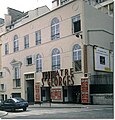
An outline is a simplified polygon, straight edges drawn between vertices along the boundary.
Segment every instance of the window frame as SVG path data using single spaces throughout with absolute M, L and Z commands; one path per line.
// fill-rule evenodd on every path
M 24 49 L 30 48 L 29 47 L 29 35 L 25 35 L 24 38 Z
M 72 53 L 73 51 L 73 56 L 74 68 L 76 72 L 82 71 L 82 53 L 81 46 L 79 44 L 75 44 L 73 47 Z M 79 65 L 79 66 L 78 67 L 78 65 Z
M 20 71 L 20 67 L 19 66 L 15 66 L 14 69 L 14 80 L 13 78 L 14 87 L 16 87 L 16 88 L 21 86 L 21 83 L 20 78 L 21 80 Z
M 5 55 L 9 54 L 9 44 L 7 43 L 5 43 L 4 47 L 5 45 Z
M 19 50 L 19 44 L 18 35 L 15 35 L 14 38 L 13 42 L 14 46 L 14 52 L 20 51 Z
M 59 19 L 56 17 L 52 19 L 51 24 L 51 40 L 55 40 L 59 38 L 60 38 L 60 28 Z
M 41 30 L 39 30 L 35 32 L 35 44 L 37 45 L 41 44 Z
M 52 70 L 55 70 L 53 71 L 60 69 L 60 50 L 58 48 L 54 48 L 52 51 Z
M 42 56 L 39 54 L 37 54 L 36 57 L 36 72 L 42 72 Z
M 81 32 L 81 19 L 80 14 L 77 15 L 72 17 L 72 33 L 74 34 L 80 32 Z M 76 28 L 76 26 L 79 27 L 80 28 Z M 76 25 L 75 26 L 75 24 L 76 24 Z M 78 25 L 79 25 L 80 26 L 78 26 Z

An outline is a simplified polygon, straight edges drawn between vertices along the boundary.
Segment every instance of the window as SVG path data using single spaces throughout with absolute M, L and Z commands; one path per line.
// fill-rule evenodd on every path
M 31 56 L 27 56 L 24 60 L 26 61 L 24 61 L 26 66 L 28 66 L 34 64 L 35 57 L 33 56 L 35 55 L 29 55 Z
M 27 57 L 26 61 L 27 59 L 27 65 L 31 65 L 32 63 L 32 57 L 30 56 L 28 57 Z
M 52 50 L 52 70 L 55 70 L 60 69 L 60 51 L 56 48 Z
M 40 54 L 39 53 L 36 57 L 36 72 L 41 72 L 42 70 L 42 58 Z
M 25 50 L 27 48 L 29 48 L 29 35 L 25 35 L 27 36 L 24 36 L 24 46 Z
M 17 67 L 14 68 L 15 74 L 15 79 L 19 79 L 20 78 L 19 73 L 19 68 Z
M 20 68 L 19 67 L 15 67 L 14 70 L 14 77 L 13 84 L 14 82 L 14 87 L 20 87 Z
M 17 52 L 19 49 L 18 36 L 16 34 L 14 37 L 14 52 Z
M 74 44 L 73 51 L 73 59 L 75 71 L 81 71 L 82 66 L 81 63 L 81 46 L 77 44 L 75 46 Z
M 35 33 L 35 39 L 36 41 L 35 40 L 36 44 L 37 45 L 41 44 L 41 30 L 40 30 L 36 32 Z
M 5 89 L 5 84 L 0 84 L 0 91 L 4 91 Z
M 70 0 L 60 0 L 61 5 L 62 5 L 68 2 Z
M 6 56 L 9 52 L 9 48 L 8 43 L 5 43 L 5 54 Z
M 73 30 L 73 33 L 80 32 L 81 30 L 81 24 L 80 15 L 79 15 L 72 17 Z
M 60 37 L 59 26 L 59 20 L 56 18 L 54 18 L 51 23 L 51 40 L 54 40 Z

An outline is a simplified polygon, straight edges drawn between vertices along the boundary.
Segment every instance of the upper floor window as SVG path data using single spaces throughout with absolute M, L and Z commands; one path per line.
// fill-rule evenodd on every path
M 75 15 L 77 16 L 72 17 L 72 21 L 73 33 L 80 32 L 81 30 L 81 24 L 80 15 Z
M 68 2 L 70 0 L 60 0 L 61 5 L 62 5 Z
M 36 72 L 41 72 L 42 70 L 42 58 L 40 54 L 39 53 L 36 57 Z
M 20 78 L 19 71 L 19 67 L 16 67 L 14 68 L 15 76 L 14 75 L 15 79 L 19 79 Z
M 5 54 L 6 56 L 9 52 L 9 47 L 8 43 L 5 43 Z
M 26 58 L 24 58 L 24 64 L 27 66 L 33 65 L 35 62 L 35 55 L 29 55 L 31 56 L 26 56 Z
M 56 39 L 60 37 L 59 26 L 59 19 L 58 19 L 55 17 L 51 22 L 51 40 L 52 40 Z
M 60 69 L 60 53 L 59 49 L 56 48 L 52 50 L 52 70 L 55 70 Z
M 16 34 L 14 37 L 14 52 L 18 51 L 19 49 L 19 43 L 18 36 Z
M 35 39 L 36 45 L 42 44 L 41 43 L 41 30 L 37 31 L 35 33 Z
M 75 71 L 81 71 L 82 67 L 81 60 L 81 46 L 77 44 L 76 43 L 73 47 L 73 59 Z
M 27 55 L 26 60 L 27 65 L 32 65 L 32 56 L 28 56 Z
M 24 36 L 24 48 L 29 48 L 29 35 L 25 35 L 27 36 Z
M 20 68 L 19 67 L 15 67 L 14 69 L 14 73 L 13 86 L 16 87 L 20 87 Z

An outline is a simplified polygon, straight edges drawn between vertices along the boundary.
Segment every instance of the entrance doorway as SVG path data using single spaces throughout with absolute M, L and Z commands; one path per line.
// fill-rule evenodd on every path
M 27 100 L 29 103 L 30 104 L 34 104 L 34 80 L 28 80 L 26 81 L 27 83 Z
M 41 100 L 45 102 L 51 101 L 50 92 L 50 87 L 41 87 Z
M 81 102 L 80 98 L 81 100 L 80 86 L 64 86 L 63 89 L 63 102 L 74 103 L 80 103 Z

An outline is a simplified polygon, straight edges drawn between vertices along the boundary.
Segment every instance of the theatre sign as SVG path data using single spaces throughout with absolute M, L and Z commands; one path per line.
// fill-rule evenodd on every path
M 69 68 L 71 69 L 61 69 L 56 71 L 52 71 L 44 72 L 42 74 L 42 86 L 47 86 L 48 84 L 49 87 L 64 86 L 73 86 L 74 84 L 74 79 L 73 68 Z

